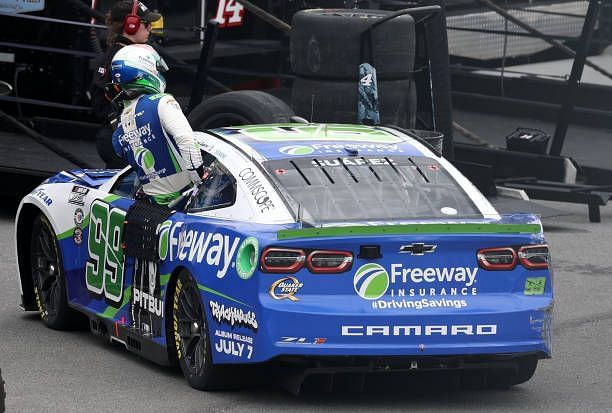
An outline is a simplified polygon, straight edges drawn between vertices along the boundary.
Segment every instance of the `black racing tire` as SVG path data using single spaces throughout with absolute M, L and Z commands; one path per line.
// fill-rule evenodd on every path
M 127 163 L 115 153 L 112 143 L 112 136 L 113 132 L 110 127 L 105 126 L 99 129 L 96 134 L 96 145 L 97 151 L 100 157 L 105 163 L 107 169 L 120 169 L 128 165 Z
M 382 10 L 336 9 L 312 9 L 298 12 L 293 17 L 290 38 L 290 52 L 292 69 L 297 75 L 326 79 L 357 79 L 359 73 L 358 66 L 363 62 L 361 56 L 361 33 L 377 21 L 392 12 Z M 373 65 L 377 70 L 378 80 L 406 78 L 410 76 L 414 68 L 415 50 L 415 26 L 413 18 L 407 14 L 381 24 L 374 29 L 373 44 Z
M 358 81 L 327 81 L 296 78 L 293 83 L 292 96 L 292 105 L 297 115 L 313 122 L 344 123 L 357 123 L 358 91 Z M 416 90 L 414 80 L 379 81 L 378 82 L 379 104 L 382 124 L 395 125 L 408 129 L 414 127 L 416 115 Z
M 291 118 L 295 115 L 291 108 L 281 100 L 265 92 L 252 90 L 229 92 L 213 96 L 205 100 L 195 107 L 187 117 L 193 129 L 197 131 L 221 127 L 251 124 L 276 123 L 288 123 L 292 122 Z
M 534 355 L 535 356 L 527 356 L 522 358 L 517 361 L 517 373 L 511 381 L 511 385 L 518 385 L 524 383 L 528 381 L 532 378 L 536 371 L 538 362 L 538 358 Z
M 201 390 L 217 390 L 225 388 L 227 384 L 227 376 L 223 368 L 212 364 L 211 343 L 205 315 L 205 311 L 197 285 L 192 276 L 186 271 L 181 271 L 177 277 L 172 298 L 172 312 L 171 333 L 169 337 L 174 346 L 174 351 L 178 359 L 179 365 L 187 381 L 191 387 Z
M 80 326 L 79 314 L 68 306 L 63 264 L 57 239 L 50 223 L 45 215 L 39 214 L 34 220 L 30 245 L 30 263 L 35 301 L 43 323 L 51 329 L 64 330 Z

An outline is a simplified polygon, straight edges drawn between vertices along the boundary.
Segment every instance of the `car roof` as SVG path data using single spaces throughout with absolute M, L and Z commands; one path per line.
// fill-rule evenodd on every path
M 251 125 L 213 129 L 211 132 L 228 140 L 250 153 L 256 152 L 262 160 L 274 160 L 301 157 L 355 155 L 366 156 L 370 155 L 385 156 L 397 155 L 416 156 L 429 156 L 433 154 L 415 139 L 394 129 L 361 125 L 339 124 L 322 124 L 312 123 L 306 124 L 292 123 L 286 124 Z

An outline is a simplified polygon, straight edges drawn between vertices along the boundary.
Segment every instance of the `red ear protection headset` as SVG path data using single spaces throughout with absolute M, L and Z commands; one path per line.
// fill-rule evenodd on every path
M 127 15 L 124 19 L 123 29 L 125 33 L 129 35 L 133 35 L 137 33 L 140 27 L 141 22 L 140 18 L 137 14 L 138 4 L 138 0 L 134 0 L 132 8 L 131 13 Z

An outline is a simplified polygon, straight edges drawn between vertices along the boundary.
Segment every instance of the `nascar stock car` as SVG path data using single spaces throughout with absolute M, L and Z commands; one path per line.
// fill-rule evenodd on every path
M 217 389 L 230 365 L 295 363 L 303 376 L 348 372 L 365 375 L 378 372 L 439 369 L 481 369 L 508 378 L 508 386 L 524 382 L 533 376 L 538 360 L 551 356 L 552 281 L 548 249 L 538 216 L 526 214 L 500 215 L 475 187 L 427 143 L 405 131 L 393 127 L 296 123 L 229 127 L 196 133 L 210 175 L 177 207 L 160 214 L 145 201 L 135 200 L 139 185 L 133 170 L 66 170 L 45 181 L 21 201 L 16 219 L 16 241 L 23 309 L 40 312 L 44 324 L 55 329 L 69 327 L 76 317 L 87 316 L 91 330 L 160 365 L 178 362 L 189 384 L 199 389 Z M 144 216 L 148 225 L 132 225 Z M 154 159 L 143 163 L 153 168 Z

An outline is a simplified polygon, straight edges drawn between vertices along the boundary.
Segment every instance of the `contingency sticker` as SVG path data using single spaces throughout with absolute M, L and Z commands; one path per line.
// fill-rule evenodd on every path
M 543 295 L 545 290 L 546 277 L 534 277 L 530 278 L 526 278 L 524 293 L 526 295 Z

